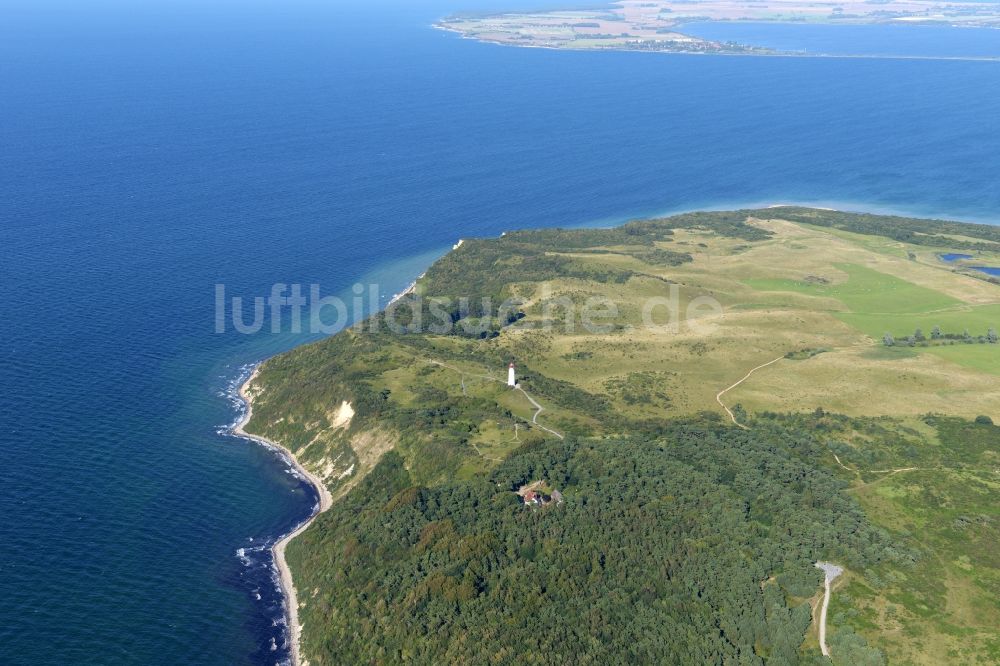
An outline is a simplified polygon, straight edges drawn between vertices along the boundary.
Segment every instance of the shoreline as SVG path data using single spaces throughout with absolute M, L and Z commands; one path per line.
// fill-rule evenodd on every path
M 639 212 L 623 216 L 615 216 L 564 225 L 566 229 L 591 228 L 610 228 L 622 225 L 630 221 L 642 219 L 655 219 L 691 213 L 742 210 L 759 210 L 788 207 L 817 209 L 817 210 L 930 220 L 992 226 L 1000 226 L 1000 213 L 995 216 L 972 217 L 933 210 L 912 210 L 879 204 L 850 201 L 835 201 L 824 199 L 803 201 L 792 199 L 781 201 L 768 199 L 761 201 L 733 201 L 726 203 L 712 203 L 691 207 L 684 206 L 652 211 Z
M 814 53 L 787 51 L 757 52 L 662 50 L 650 50 L 614 47 L 589 47 L 555 46 L 536 44 L 527 44 L 491 39 L 485 39 L 436 22 L 431 28 L 458 35 L 461 39 L 498 46 L 526 49 L 535 49 L 566 52 L 608 52 L 658 54 L 688 56 L 757 57 L 784 58 L 864 59 L 887 60 L 984 62 L 1000 62 L 1000 55 L 982 56 L 939 56 L 927 55 L 855 54 Z M 965 26 L 952 25 L 953 29 L 964 29 Z M 985 29 L 1000 29 L 983 26 L 979 26 Z M 864 25 L 879 25 L 877 24 L 860 24 Z
M 417 283 L 421 276 L 418 279 L 410 283 L 404 290 L 397 294 L 393 295 L 391 299 L 387 303 L 386 307 L 390 307 L 406 296 L 415 292 Z
M 247 390 L 258 376 L 264 360 L 253 363 L 253 368 L 248 377 L 239 383 L 237 394 L 245 408 L 239 419 L 228 427 L 229 435 L 250 441 L 276 452 L 284 462 L 313 487 L 318 497 L 318 503 L 313 507 L 310 516 L 288 533 L 277 537 L 270 549 L 278 578 L 278 585 L 285 602 L 285 618 L 288 634 L 289 663 L 293 666 L 300 666 L 302 662 L 300 651 L 302 629 L 298 619 L 298 609 L 297 590 L 294 584 L 293 575 L 285 556 L 286 549 L 289 543 L 311 526 L 315 519 L 330 508 L 333 502 L 333 496 L 322 480 L 303 466 L 291 450 L 277 442 L 247 431 L 246 426 L 253 416 L 253 401 Z M 395 295 L 382 309 L 391 305 L 405 296 L 414 292 L 417 284 L 426 272 L 426 264 L 419 275 L 401 292 Z M 452 250 L 461 245 L 463 241 L 459 240 Z M 296 344 L 291 350 L 301 345 Z
M 246 391 L 249 386 L 259 374 L 260 364 L 258 362 L 250 375 L 239 387 L 239 396 L 244 401 L 245 409 L 243 416 L 231 431 L 232 435 L 249 440 L 275 450 L 289 463 L 292 468 L 312 485 L 316 491 L 319 501 L 308 518 L 290 532 L 278 538 L 271 548 L 272 555 L 278 574 L 281 591 L 285 599 L 285 618 L 288 629 L 289 653 L 292 666 L 297 666 L 301 663 L 300 652 L 301 627 L 298 620 L 297 590 L 294 585 L 292 573 L 285 558 L 285 551 L 289 543 L 308 528 L 318 516 L 328 510 L 332 504 L 332 495 L 322 481 L 303 466 L 291 451 L 279 443 L 246 431 L 245 427 L 252 417 L 252 399 Z
M 331 508 L 333 501 L 332 494 L 320 478 L 305 468 L 290 449 L 275 441 L 245 430 L 253 415 L 253 400 L 247 390 L 258 377 L 265 359 L 251 364 L 252 372 L 239 383 L 237 394 L 245 407 L 238 420 L 229 426 L 227 434 L 256 443 L 277 453 L 287 465 L 310 484 L 316 492 L 318 501 L 312 508 L 309 516 L 286 534 L 278 536 L 270 548 L 278 578 L 278 585 L 285 602 L 284 615 L 288 632 L 289 663 L 293 666 L 302 666 L 303 662 L 301 652 L 302 627 L 299 623 L 297 593 L 292 572 L 285 556 L 288 544 L 312 525 L 317 517 Z M 817 203 L 770 199 L 763 201 L 738 204 L 734 203 L 686 207 L 655 213 L 639 213 L 618 217 L 565 225 L 564 229 L 610 228 L 622 225 L 631 220 L 667 217 L 688 213 L 751 209 L 763 210 L 790 207 L 810 208 L 823 211 L 860 212 L 868 211 L 872 214 L 992 226 L 1000 226 L 1000 220 L 993 222 L 966 219 L 956 216 L 942 216 L 932 213 L 919 213 L 851 202 L 837 203 L 822 201 Z M 415 292 L 419 282 L 426 274 L 426 269 L 402 291 L 394 295 L 382 309 L 389 307 L 406 296 Z M 464 245 L 464 239 L 459 239 L 445 254 L 456 251 Z M 286 353 L 300 346 L 317 342 L 312 340 L 297 344 L 279 353 Z M 716 399 L 728 413 L 728 409 L 716 395 Z M 534 229 L 560 228 L 543 225 Z M 560 438 L 559 434 L 535 423 Z M 499 237 L 505 236 L 507 232 L 500 232 Z M 764 365 L 779 361 L 782 357 Z

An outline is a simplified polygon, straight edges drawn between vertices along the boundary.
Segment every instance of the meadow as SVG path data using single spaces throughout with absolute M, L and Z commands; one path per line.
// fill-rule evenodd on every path
M 804 466 L 837 481 L 814 488 L 799 482 L 773 489 L 776 498 L 809 511 L 843 499 L 864 515 L 857 529 L 873 530 L 863 546 L 868 555 L 852 563 L 836 540 L 803 548 L 790 561 L 768 565 L 782 591 L 782 613 L 817 601 L 818 577 L 808 562 L 835 547 L 849 568 L 837 585 L 828 625 L 836 663 L 972 663 L 995 659 L 1000 641 L 1000 562 L 996 561 L 998 476 L 1000 346 L 978 338 L 1000 322 L 1000 287 L 941 260 L 937 254 L 977 246 L 984 253 L 1000 251 L 992 230 L 958 226 L 951 235 L 907 235 L 902 221 L 886 219 L 883 236 L 857 232 L 880 228 L 873 218 L 797 208 L 680 215 L 607 229 L 516 232 L 494 239 L 468 240 L 431 267 L 411 294 L 360 327 L 267 361 L 255 385 L 253 430 L 285 444 L 353 510 L 344 516 L 383 515 L 357 493 L 381 494 L 364 479 L 377 468 L 394 484 L 469 497 L 485 491 L 482 482 L 523 457 L 565 446 L 571 458 L 604 442 L 623 450 L 618 464 L 648 465 L 649 447 L 689 446 L 692 429 L 725 439 L 725 452 L 746 432 L 748 465 L 778 446 L 782 465 Z M 349 528 L 323 523 L 289 548 L 289 561 L 320 589 L 335 576 L 323 549 L 355 548 L 353 539 L 388 539 L 377 521 Z M 765 534 L 773 521 L 763 495 L 749 495 L 751 529 Z M 329 608 L 305 611 L 306 621 L 347 630 Z M 818 655 L 814 624 L 797 639 L 802 658 Z M 387 576 L 422 551 L 417 547 L 384 562 Z M 904 341 L 920 327 L 928 339 L 885 346 L 884 333 Z M 504 385 L 509 362 L 516 363 L 521 392 Z M 354 420 L 343 424 L 337 408 L 346 400 L 353 404 Z M 466 580 L 461 599 L 478 604 L 475 584 Z M 425 326 L 435 315 L 452 326 L 432 334 Z M 314 649 L 342 656 L 339 648 L 314 640 Z M 789 624 L 770 638 L 787 647 Z M 380 467 L 391 449 L 395 467 Z M 539 477 L 553 483 L 553 469 Z M 455 511 L 472 511 L 461 500 Z

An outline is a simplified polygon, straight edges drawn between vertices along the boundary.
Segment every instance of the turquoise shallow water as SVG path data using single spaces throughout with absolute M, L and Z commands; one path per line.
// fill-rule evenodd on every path
M 226 393 L 247 364 L 308 339 L 304 334 L 214 334 L 214 286 L 223 283 L 230 295 L 266 296 L 275 282 L 321 285 L 324 294 L 347 293 L 357 280 L 382 284 L 382 303 L 457 239 L 521 227 L 602 223 L 673 210 L 782 202 L 805 202 L 994 221 L 1000 216 L 1000 78 L 993 63 L 687 57 L 621 53 L 562 53 L 486 46 L 428 28 L 432 20 L 459 5 L 364 5 L 294 2 L 97 4 L 86 7 L 42 2 L 10 6 L 0 27 L 0 306 L 4 315 L 0 411 L 0 664 L 128 663 L 263 664 L 284 658 L 281 610 L 264 545 L 307 515 L 315 498 L 273 453 L 219 433 L 238 416 Z

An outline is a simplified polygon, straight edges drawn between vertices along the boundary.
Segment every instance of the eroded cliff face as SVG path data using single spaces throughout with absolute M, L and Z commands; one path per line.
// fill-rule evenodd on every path
M 321 481 L 335 498 L 347 492 L 371 470 L 382 455 L 396 446 L 400 438 L 394 430 L 356 419 L 356 412 L 350 398 L 331 402 L 326 410 L 319 410 L 314 406 L 299 410 L 280 407 L 278 394 L 282 391 L 266 363 L 245 388 L 243 393 L 252 403 L 252 416 L 245 429 L 249 434 L 265 438 L 289 450 L 303 467 Z
M 949 606 L 950 597 L 976 588 L 965 603 L 985 608 L 995 586 L 992 552 L 975 544 L 994 544 L 990 494 L 965 491 L 990 485 L 998 434 L 989 417 L 995 409 L 995 347 L 988 332 L 978 344 L 948 336 L 967 327 L 987 333 L 1000 300 L 995 285 L 942 264 L 940 252 L 982 252 L 1000 258 L 1000 233 L 994 228 L 787 208 L 778 210 L 688 214 L 609 229 L 546 230 L 468 241 L 430 267 L 414 292 L 362 326 L 268 360 L 250 389 L 255 409 L 248 430 L 286 446 L 337 500 L 288 546 L 288 561 L 300 586 L 304 652 L 314 664 L 447 660 L 478 664 L 545 638 L 544 661 L 626 662 L 640 644 L 651 662 L 713 660 L 709 655 L 752 655 L 787 664 L 820 652 L 805 603 L 820 582 L 814 561 L 840 561 L 860 584 L 852 594 L 854 610 L 899 605 L 890 621 L 835 631 L 828 646 L 882 659 L 860 636 L 901 661 L 913 660 L 913 649 L 894 641 L 899 629 L 932 637 L 940 662 L 954 646 L 947 627 L 958 620 L 929 620 L 920 608 Z M 968 562 L 989 584 L 973 587 L 961 565 L 948 570 L 955 585 L 913 590 L 912 580 L 932 580 L 941 562 Z M 566 498 L 529 511 L 515 492 L 540 482 Z M 976 637 L 962 636 L 971 654 L 988 655 L 997 620 L 983 615 Z M 583 307 L 601 297 L 616 305 L 608 326 L 584 326 Z M 665 300 L 676 305 L 677 327 L 650 325 L 644 307 Z M 902 337 L 919 326 L 940 335 L 900 348 L 881 344 L 885 330 Z M 451 332 L 422 330 L 420 319 L 450 302 Z M 622 642 L 577 640 L 578 628 L 611 627 Z M 920 516 L 921 539 L 890 533 L 907 514 Z M 513 360 L 524 391 L 512 391 L 504 379 Z M 672 561 L 654 588 L 635 571 L 655 571 Z M 704 313 L 691 305 L 708 299 L 723 309 Z M 510 299 L 519 302 L 514 316 L 495 306 Z M 664 625 L 683 629 L 662 643 Z M 636 625 L 636 604 L 650 612 Z

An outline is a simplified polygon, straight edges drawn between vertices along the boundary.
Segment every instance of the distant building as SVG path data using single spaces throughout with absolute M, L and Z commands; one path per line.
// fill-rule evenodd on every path
M 557 502 L 557 504 L 562 502 L 562 497 L 560 493 L 558 500 L 557 500 L 555 494 L 550 496 L 538 491 L 528 490 L 522 494 L 522 502 L 526 505 L 544 506 L 553 501 Z
M 552 503 L 559 504 L 563 503 L 563 495 L 557 490 L 552 490 L 550 495 L 543 490 L 545 486 L 543 481 L 539 480 L 520 487 L 516 492 L 525 507 L 543 507 Z
M 508 371 L 508 375 L 507 384 L 510 387 L 516 387 L 515 367 L 513 363 L 510 363 Z

